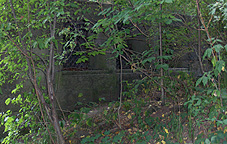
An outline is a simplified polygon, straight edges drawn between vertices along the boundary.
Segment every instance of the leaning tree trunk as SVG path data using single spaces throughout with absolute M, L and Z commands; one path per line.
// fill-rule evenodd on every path
M 56 101 L 55 94 L 53 86 L 54 78 L 54 44 L 52 41 L 50 42 L 49 57 L 48 66 L 44 69 L 46 69 L 46 81 L 48 89 L 48 94 L 50 102 L 50 105 L 47 104 L 44 98 L 44 96 L 41 90 L 41 86 L 39 86 L 36 80 L 36 70 L 35 63 L 32 56 L 33 54 L 31 49 L 31 51 L 27 50 L 28 47 L 31 48 L 31 43 L 26 43 L 22 36 L 22 32 L 18 31 L 17 30 L 19 41 L 18 45 L 8 33 L 5 33 L 18 50 L 21 52 L 22 56 L 25 56 L 28 68 L 28 75 L 34 87 L 38 101 L 39 101 L 40 110 L 44 123 L 49 134 L 51 139 L 52 143 L 55 143 L 53 139 L 44 116 L 43 110 L 46 112 L 47 116 L 54 128 L 57 135 L 57 143 L 60 144 L 65 144 L 65 141 L 62 133 L 60 128 L 59 121 L 56 110 L 55 101 Z M 50 21 L 50 26 L 49 24 L 50 32 L 50 38 L 54 38 L 55 36 L 55 32 L 57 19 L 55 14 L 53 21 Z M 13 4 L 12 0 L 9 0 L 10 5 L 14 20 L 14 24 L 18 27 L 19 27 L 18 20 L 17 22 L 17 17 Z M 29 22 L 29 5 L 28 7 L 28 24 Z M 27 31 L 31 31 L 29 26 Z M 56 2 L 56 0 L 53 1 Z

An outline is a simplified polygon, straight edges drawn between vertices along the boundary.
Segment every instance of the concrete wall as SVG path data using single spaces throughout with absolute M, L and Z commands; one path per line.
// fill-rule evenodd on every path
M 77 102 L 87 103 L 90 102 L 98 102 L 100 97 L 101 98 L 105 98 L 107 101 L 116 100 L 118 97 L 119 82 L 115 73 L 103 70 L 92 70 L 88 71 L 63 71 L 58 74 L 56 89 L 56 93 L 59 101 L 63 109 L 70 110 L 74 110 L 76 107 Z
M 59 72 L 57 77 L 56 78 L 57 82 L 56 83 L 56 93 L 58 100 L 61 105 L 62 109 L 67 110 L 73 110 L 77 107 L 76 103 L 80 102 L 85 104 L 89 102 L 99 102 L 99 98 L 105 98 L 106 101 L 111 101 L 118 100 L 119 96 L 120 86 L 120 74 L 119 70 L 114 71 L 100 70 L 90 70 L 86 71 L 65 71 Z M 123 80 L 131 81 L 134 79 L 139 79 L 140 74 L 138 73 L 134 73 L 130 70 L 123 70 Z

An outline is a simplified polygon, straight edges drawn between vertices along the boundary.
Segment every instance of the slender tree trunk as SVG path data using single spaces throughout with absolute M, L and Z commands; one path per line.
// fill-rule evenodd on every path
M 57 135 L 58 141 L 59 144 L 65 144 L 65 142 L 62 132 L 60 128 L 58 116 L 56 111 L 56 107 L 55 102 L 54 100 L 51 100 L 52 110 L 53 124 L 55 130 Z M 53 85 L 51 84 L 50 86 L 53 91 Z M 54 93 L 52 94 L 54 95 Z M 52 96 L 54 97 L 56 96 Z
M 163 69 L 162 67 L 160 72 L 161 78 L 161 95 L 162 105 L 165 105 L 165 95 L 163 86 L 164 84 L 164 79 L 163 78 L 164 74 Z M 160 54 L 161 60 L 160 58 L 161 62 L 161 65 L 163 65 L 163 58 L 162 57 L 163 55 L 162 50 L 163 52 L 162 45 L 162 24 L 160 21 L 159 26 L 159 32 L 160 46 Z M 160 4 L 160 11 L 162 11 L 162 4 Z M 162 14 L 160 17 L 161 20 L 162 16 Z
M 53 122 L 52 123 L 56 133 L 57 134 L 58 144 L 65 144 L 65 142 L 62 132 L 60 128 L 58 116 L 56 110 L 55 100 L 56 101 L 55 93 L 53 85 L 52 76 L 50 72 L 47 72 L 47 81 L 48 93 L 50 100 L 51 106 L 52 118 Z
M 51 105 L 51 109 L 53 122 L 52 124 L 53 124 L 55 131 L 57 135 L 58 140 L 58 144 L 65 144 L 65 141 L 62 132 L 60 128 L 58 116 L 57 115 L 55 103 L 56 101 L 55 93 L 53 84 L 55 75 L 54 56 L 54 44 L 51 40 L 50 44 L 49 57 L 49 64 L 46 73 L 48 92 L 49 97 Z M 55 31 L 57 19 L 55 15 L 53 22 L 54 23 L 50 22 L 50 37 L 54 37 L 55 35 Z M 57 0 L 53 0 L 55 1 Z
M 201 24 L 199 15 L 199 11 L 197 10 L 198 25 L 198 57 L 200 65 L 200 67 L 202 74 L 204 73 L 203 64 L 202 65 L 201 51 L 201 33 L 200 28 L 201 30 Z M 199 2 L 198 5 L 199 7 Z

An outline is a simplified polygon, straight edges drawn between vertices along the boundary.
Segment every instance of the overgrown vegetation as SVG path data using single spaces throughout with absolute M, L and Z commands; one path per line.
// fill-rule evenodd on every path
M 0 6 L 1 10 L 0 31 L 1 61 L 1 86 L 8 82 L 16 86 L 12 91 L 16 96 L 5 101 L 7 105 L 11 103 L 20 105 L 20 109 L 17 115 L 13 114 L 10 110 L 1 113 L 1 124 L 5 126 L 5 131 L 8 135 L 3 139 L 1 143 L 57 143 L 61 144 L 68 143 L 185 143 L 227 143 L 227 117 L 226 104 L 227 100 L 226 79 L 226 56 L 227 46 L 226 39 L 227 3 L 223 0 L 212 1 L 208 0 L 197 0 L 193 1 L 183 0 L 112 0 L 108 1 L 92 0 L 100 8 L 94 12 L 83 3 L 71 1 L 53 1 L 33 0 L 26 3 L 22 1 L 2 1 Z M 65 61 L 65 56 L 79 44 L 74 42 L 80 37 L 85 41 L 81 43 L 87 50 L 74 53 L 81 57 L 74 63 L 82 63 L 88 60 L 90 56 L 111 53 L 114 58 L 119 58 L 121 73 L 121 89 L 119 101 L 106 104 L 87 106 L 70 113 L 67 118 L 63 115 L 59 120 L 56 111 L 56 102 L 54 87 L 55 67 Z M 171 72 L 171 68 L 181 66 L 177 61 L 189 53 L 197 62 L 197 66 L 190 66 L 198 69 L 194 74 L 189 72 Z M 141 79 L 132 82 L 122 81 L 122 74 L 123 62 L 127 62 L 133 72 L 141 73 Z M 139 38 L 144 38 L 147 50 L 141 52 L 130 50 L 127 40 Z M 83 28 L 93 34 L 87 38 L 82 31 L 75 27 L 73 17 L 86 22 Z M 29 91 L 23 92 L 23 87 L 29 79 L 33 88 Z M 97 14 L 99 21 L 93 21 L 86 17 L 87 13 Z M 63 47 L 63 51 L 59 48 L 59 44 L 63 44 L 62 35 L 68 40 Z M 67 23 L 73 27 L 57 27 L 57 23 Z M 96 41 L 100 35 L 105 35 L 106 39 L 101 43 Z M 45 81 L 41 79 L 45 76 Z

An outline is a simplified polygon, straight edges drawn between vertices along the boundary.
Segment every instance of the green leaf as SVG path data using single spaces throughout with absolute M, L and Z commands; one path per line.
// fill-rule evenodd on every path
M 82 97 L 84 95 L 81 93 L 79 93 L 78 97 Z
M 15 94 L 18 89 L 19 88 L 14 88 L 16 89 L 13 89 L 11 93 L 14 93 Z
M 36 48 L 37 44 L 38 44 L 36 40 L 33 44 L 33 48 Z
M 217 97 L 218 96 L 220 96 L 221 92 L 218 90 L 216 90 Z
M 53 43 L 54 42 L 56 48 L 58 49 L 58 41 L 55 39 L 53 39 Z
M 227 125 L 227 119 L 225 119 L 224 121 L 223 119 L 223 124 L 226 125 Z
M 5 104 L 8 105 L 9 105 L 10 101 L 11 103 L 11 98 L 7 98 L 9 99 L 6 99 Z
M 114 137 L 113 140 L 114 143 L 121 143 L 118 141 L 122 141 L 121 140 L 124 135 L 124 133 L 120 133 Z
M 227 43 L 224 47 L 227 52 Z
M 202 80 L 204 87 L 206 85 L 208 81 L 208 77 L 204 76 L 203 75 Z
M 216 44 L 218 45 L 214 45 L 213 48 L 214 48 L 216 52 L 220 52 L 222 48 L 223 50 L 224 47 L 220 44 Z
M 215 141 L 217 137 L 218 136 L 212 136 L 211 138 L 211 142 L 214 142 L 215 144 Z
M 218 69 L 219 73 L 220 73 L 222 69 L 225 65 L 225 62 L 223 60 L 219 60 L 216 64 L 216 68 Z
M 162 4 L 166 1 L 164 0 L 160 1 L 158 1 L 157 4 Z
M 217 63 L 216 57 L 213 57 L 211 61 L 214 68 L 216 65 L 216 61 Z
M 55 38 L 53 37 L 49 37 L 51 38 L 46 39 L 45 43 L 45 47 L 47 47 L 48 43 L 53 39 Z
M 88 119 L 86 122 L 86 123 L 90 128 L 92 126 L 92 122 L 91 119 Z
M 166 3 L 172 3 L 174 1 L 172 0 L 165 0 Z
M 169 67 L 168 64 L 159 64 L 161 65 L 157 65 L 157 69 L 163 68 L 164 70 L 168 70 Z
M 144 64 L 147 62 L 151 62 L 156 59 L 155 57 L 151 57 L 149 58 L 148 58 L 142 61 L 141 63 Z
M 205 144 L 211 144 L 210 140 L 208 139 L 206 139 L 205 142 Z
M 175 18 L 172 18 L 173 21 L 183 22 L 181 21 L 183 20 L 173 17 Z
M 210 48 L 208 48 L 205 52 L 203 56 L 203 60 L 207 55 L 208 59 L 210 57 L 212 53 L 212 49 Z
M 198 86 L 201 82 L 203 78 L 202 76 L 201 78 L 199 78 L 196 82 L 196 86 Z
M 219 73 L 217 69 L 215 69 L 214 72 L 215 77 L 217 77 Z
M 172 56 L 168 55 L 164 55 L 166 56 L 160 56 L 156 57 L 159 59 L 163 59 L 162 58 L 166 60 L 168 60 L 172 58 Z
M 164 22 L 167 24 L 171 24 L 173 22 L 171 21 L 173 20 L 169 19 Z

